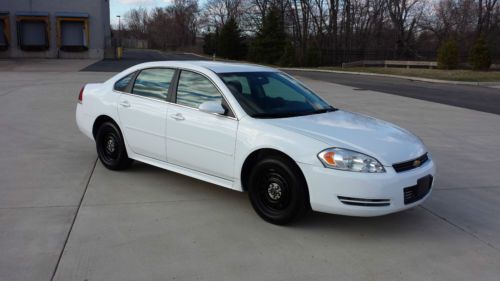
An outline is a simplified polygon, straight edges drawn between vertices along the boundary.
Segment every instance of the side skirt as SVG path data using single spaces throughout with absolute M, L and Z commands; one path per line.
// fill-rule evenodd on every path
M 230 189 L 238 191 L 243 191 L 234 186 L 233 181 L 228 180 L 217 177 L 204 173 L 180 166 L 161 161 L 140 155 L 135 154 L 128 156 L 135 160 L 158 167 L 167 170 L 184 175 L 194 178 L 217 185 Z

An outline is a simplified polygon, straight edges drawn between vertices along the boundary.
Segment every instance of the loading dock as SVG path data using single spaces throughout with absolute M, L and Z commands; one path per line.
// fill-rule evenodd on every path
M 43 51 L 48 49 L 50 45 L 49 40 L 50 32 L 49 28 L 50 26 L 49 17 L 49 13 L 43 12 L 20 12 L 16 14 L 16 18 L 18 39 L 18 43 L 21 50 L 28 51 Z
M 109 14 L 109 0 L 34 1 L 20 0 L 0 0 L 0 55 L 0 59 L 11 58 L 49 58 L 72 59 L 102 59 L 106 53 L 110 57 L 113 53 Z
M 89 15 L 86 13 L 56 13 L 57 29 L 57 46 L 61 51 L 74 52 L 84 51 L 88 50 L 89 40 L 90 37 L 88 25 L 88 21 Z
M 10 45 L 10 31 L 9 16 L 9 12 L 4 12 L 0 11 L 0 51 L 3 51 L 8 49 Z

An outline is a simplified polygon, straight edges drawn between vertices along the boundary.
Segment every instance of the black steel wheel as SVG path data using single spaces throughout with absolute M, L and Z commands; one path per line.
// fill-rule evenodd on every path
M 253 207 L 258 214 L 265 220 L 274 224 L 282 225 L 293 221 L 305 212 L 308 208 L 309 202 L 306 183 L 300 170 L 295 163 L 285 157 L 275 156 L 260 160 L 251 171 L 248 184 L 249 197 Z
M 111 122 L 104 122 L 99 128 L 96 135 L 96 145 L 97 151 L 99 158 L 103 165 L 109 169 L 114 170 L 122 170 L 128 168 L 132 162 L 128 157 L 122 135 L 117 125 Z

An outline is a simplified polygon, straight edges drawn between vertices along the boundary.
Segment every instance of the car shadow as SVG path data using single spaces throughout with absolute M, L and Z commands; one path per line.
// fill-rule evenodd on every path
M 417 207 L 405 211 L 376 217 L 355 217 L 322 213 L 310 211 L 298 220 L 285 226 L 277 226 L 299 231 L 327 233 L 341 233 L 361 235 L 389 236 L 407 234 L 411 237 L 413 232 L 420 232 L 424 224 L 435 223 L 442 220 L 422 207 Z M 256 227 L 261 226 L 268 229 L 269 224 L 261 219 L 253 210 L 248 198 L 248 194 L 225 188 L 186 176 L 136 161 L 127 172 L 127 177 L 135 178 L 138 182 L 142 182 L 146 179 L 156 178 L 156 182 L 164 182 L 165 184 L 143 187 L 145 191 L 155 189 L 155 192 L 163 193 L 167 197 L 169 192 L 184 192 L 190 196 L 210 199 L 217 208 L 227 208 L 227 213 L 234 213 L 234 216 L 243 216 L 243 220 L 253 221 Z M 177 186 L 176 190 L 170 186 Z

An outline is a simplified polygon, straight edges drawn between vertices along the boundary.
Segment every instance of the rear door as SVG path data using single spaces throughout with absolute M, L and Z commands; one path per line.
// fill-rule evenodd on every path
M 226 103 L 218 88 L 203 74 L 185 70 L 181 70 L 176 91 L 176 103 L 169 106 L 167 122 L 167 156 L 168 162 L 229 180 L 233 179 L 234 152 L 238 122 L 229 108 L 225 115 L 212 114 L 198 110 L 198 106 L 205 101 L 214 101 Z
M 175 69 L 163 68 L 148 68 L 140 71 L 137 75 L 134 82 L 128 86 L 128 89 L 121 93 L 118 106 L 118 110 L 123 134 L 128 145 L 134 153 L 138 154 L 166 162 L 166 151 L 165 144 L 166 130 L 167 100 L 169 100 L 171 91 L 170 86 L 175 73 Z

